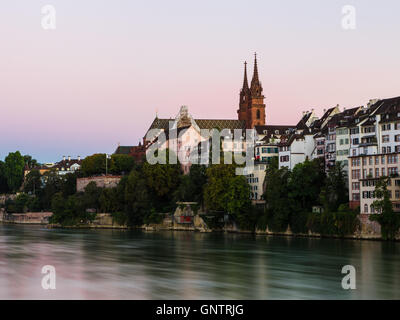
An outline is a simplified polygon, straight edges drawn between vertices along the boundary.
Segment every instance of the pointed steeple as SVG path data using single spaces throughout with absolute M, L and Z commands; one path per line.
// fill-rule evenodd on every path
M 244 79 L 243 84 L 242 91 L 248 91 L 249 89 L 247 75 L 247 63 L 245 60 L 244 65 Z
M 260 96 L 262 93 L 262 88 L 261 84 L 259 80 L 258 71 L 257 59 L 257 55 L 255 52 L 254 66 L 253 77 L 251 83 L 251 91 L 252 95 Z

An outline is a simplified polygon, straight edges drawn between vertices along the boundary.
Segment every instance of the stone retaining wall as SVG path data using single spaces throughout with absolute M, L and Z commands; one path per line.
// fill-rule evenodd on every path
M 98 187 L 105 188 L 112 188 L 117 186 L 122 177 L 120 176 L 113 176 L 109 175 L 107 176 L 99 176 L 82 178 L 78 178 L 77 181 L 77 192 L 83 192 L 86 186 L 91 182 L 95 182 Z

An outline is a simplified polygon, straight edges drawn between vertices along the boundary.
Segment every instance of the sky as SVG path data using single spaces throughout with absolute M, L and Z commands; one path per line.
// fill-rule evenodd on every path
M 116 0 L 2 0 L 0 6 L 0 159 L 17 150 L 24 154 L 29 154 L 41 162 L 61 161 L 62 156 L 81 157 L 100 152 L 113 153 L 118 145 L 136 145 L 142 139 L 156 114 L 161 118 L 174 118 L 182 105 L 186 105 L 194 118 L 225 119 L 236 119 L 240 89 L 243 81 L 243 62 L 247 59 L 250 79 L 252 75 L 254 52 L 257 52 L 260 78 L 264 89 L 267 124 L 296 124 L 304 111 L 313 109 L 322 117 L 323 110 L 336 105 L 349 108 L 366 104 L 370 99 L 400 96 L 400 62 L 399 21 L 400 0 L 325 0 L 248 0 L 244 1 L 230 0 L 160 0 L 138 1 Z M 52 5 L 56 11 L 56 28 L 48 31 L 41 26 L 45 15 L 41 11 L 44 5 Z M 355 8 L 355 29 L 344 29 L 342 7 L 349 4 Z

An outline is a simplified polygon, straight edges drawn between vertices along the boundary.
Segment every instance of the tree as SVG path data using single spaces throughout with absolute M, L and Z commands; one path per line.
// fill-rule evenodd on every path
M 84 207 L 84 209 L 93 209 L 98 210 L 100 207 L 100 197 L 102 193 L 102 188 L 98 187 L 94 181 L 92 181 L 84 188 L 84 192 L 83 196 L 81 200 Z
M 24 185 L 24 191 L 36 195 L 36 193 L 41 190 L 40 189 L 42 185 L 41 179 L 41 175 L 39 171 L 35 169 L 33 169 L 26 175 Z
M 288 226 L 291 209 L 290 203 L 288 202 L 289 184 L 290 171 L 285 167 L 278 169 L 278 163 L 274 161 L 267 167 L 265 181 L 265 189 L 264 198 L 266 202 L 266 214 L 260 221 L 260 227 L 265 227 L 268 225 L 269 229 L 275 232 L 279 232 L 286 231 Z
M 207 181 L 204 188 L 204 204 L 208 210 L 216 211 L 222 213 L 226 213 L 231 215 L 240 223 L 244 222 L 242 216 L 246 213 L 250 206 L 250 189 L 245 177 L 236 175 L 236 170 L 237 166 L 233 164 L 215 164 L 206 169 Z
M 7 193 L 9 190 L 7 182 L 7 179 L 5 173 L 5 165 L 3 161 L 0 161 L 0 194 L 5 193 Z
M 78 173 L 76 172 L 72 173 L 69 173 L 63 176 L 63 177 L 61 180 L 61 190 L 64 197 L 67 197 L 75 194 L 77 190 L 76 187 L 77 181 L 77 177 Z
M 307 232 L 306 224 L 307 224 L 307 214 L 312 211 L 312 206 L 318 203 L 319 196 L 325 179 L 325 174 L 318 160 L 316 159 L 312 161 L 307 160 L 304 162 L 296 165 L 290 175 L 288 187 L 289 188 L 288 199 L 291 208 L 290 221 L 290 225 L 292 232 L 301 233 Z
M 206 166 L 202 165 L 193 164 L 190 168 L 189 174 L 180 176 L 180 180 L 178 188 L 174 191 L 174 199 L 177 201 L 190 201 L 197 202 L 201 205 L 203 202 L 203 192 L 204 186 L 207 181 L 206 170 Z
M 81 168 L 82 173 L 86 176 L 89 176 L 102 174 L 106 172 L 106 154 L 94 154 L 92 155 L 87 157 L 82 161 Z
M 335 166 L 330 168 L 324 185 L 321 191 L 320 198 L 322 204 L 324 205 L 325 211 L 336 212 L 341 205 L 348 203 L 348 185 L 347 174 L 344 169 L 344 165 L 340 162 L 336 162 Z
M 19 151 L 13 153 L 9 153 L 5 160 L 4 172 L 7 182 L 9 189 L 13 192 L 17 191 L 21 187 L 23 180 L 25 162 L 23 157 Z
M 38 197 L 40 198 L 41 206 L 44 210 L 48 210 L 51 209 L 52 205 L 52 199 L 54 195 L 62 191 L 62 178 L 54 171 L 50 171 L 43 174 L 44 185 L 41 189 L 39 193 L 37 193 Z
M 165 164 L 150 164 L 146 161 L 142 166 L 141 170 L 146 183 L 146 188 L 153 204 L 158 211 L 167 211 L 172 210 L 175 206 L 172 195 L 179 185 L 180 179 L 182 172 L 181 168 L 179 164 L 169 164 L 168 162 Z M 168 149 L 166 155 L 168 160 Z
M 23 158 L 24 156 L 24 161 L 25 165 L 28 169 L 32 169 L 36 167 L 38 163 L 37 164 L 37 160 L 33 159 L 32 156 L 28 155 L 24 155 Z
M 390 178 L 383 177 L 376 182 L 374 194 L 376 199 L 372 205 L 379 214 L 370 214 L 370 221 L 376 221 L 380 224 L 381 228 L 382 238 L 386 240 L 394 240 L 396 235 L 400 228 L 400 214 L 394 212 L 392 203 L 390 199 L 389 191 L 387 189 L 388 182 Z
M 150 214 L 151 208 L 147 186 L 146 178 L 138 171 L 132 170 L 127 179 L 125 187 L 125 200 L 126 204 L 125 211 L 128 225 L 132 227 L 133 226 L 137 226 L 143 224 L 144 219 L 146 215 Z
M 113 154 L 111 157 L 110 171 L 114 174 L 127 174 L 134 168 L 135 162 L 133 157 L 128 155 L 122 154 Z

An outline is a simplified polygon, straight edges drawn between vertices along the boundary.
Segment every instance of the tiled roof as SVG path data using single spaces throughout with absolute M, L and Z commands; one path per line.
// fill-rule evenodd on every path
M 200 129 L 211 129 L 216 128 L 221 130 L 226 128 L 227 129 L 245 129 L 246 125 L 244 120 L 219 119 L 195 119 L 196 124 L 198 125 Z M 155 118 L 149 129 L 164 129 L 166 132 L 169 128 L 169 121 L 174 121 L 174 119 L 163 119 Z
M 281 135 L 286 133 L 286 132 L 289 128 L 293 128 L 294 130 L 295 126 L 293 125 L 257 125 L 259 126 L 255 126 L 255 129 L 258 134 L 264 134 L 266 135 L 277 134 Z M 264 132 L 267 131 L 267 133 Z
M 134 147 L 132 146 L 118 146 L 115 152 L 113 153 L 116 154 L 126 154 L 126 155 L 130 154 L 131 150 Z
M 80 166 L 82 162 L 82 160 L 74 159 L 69 159 L 71 160 L 66 159 L 56 163 L 52 168 L 60 169 L 63 168 L 66 170 L 72 166 L 72 165 L 77 164 Z

